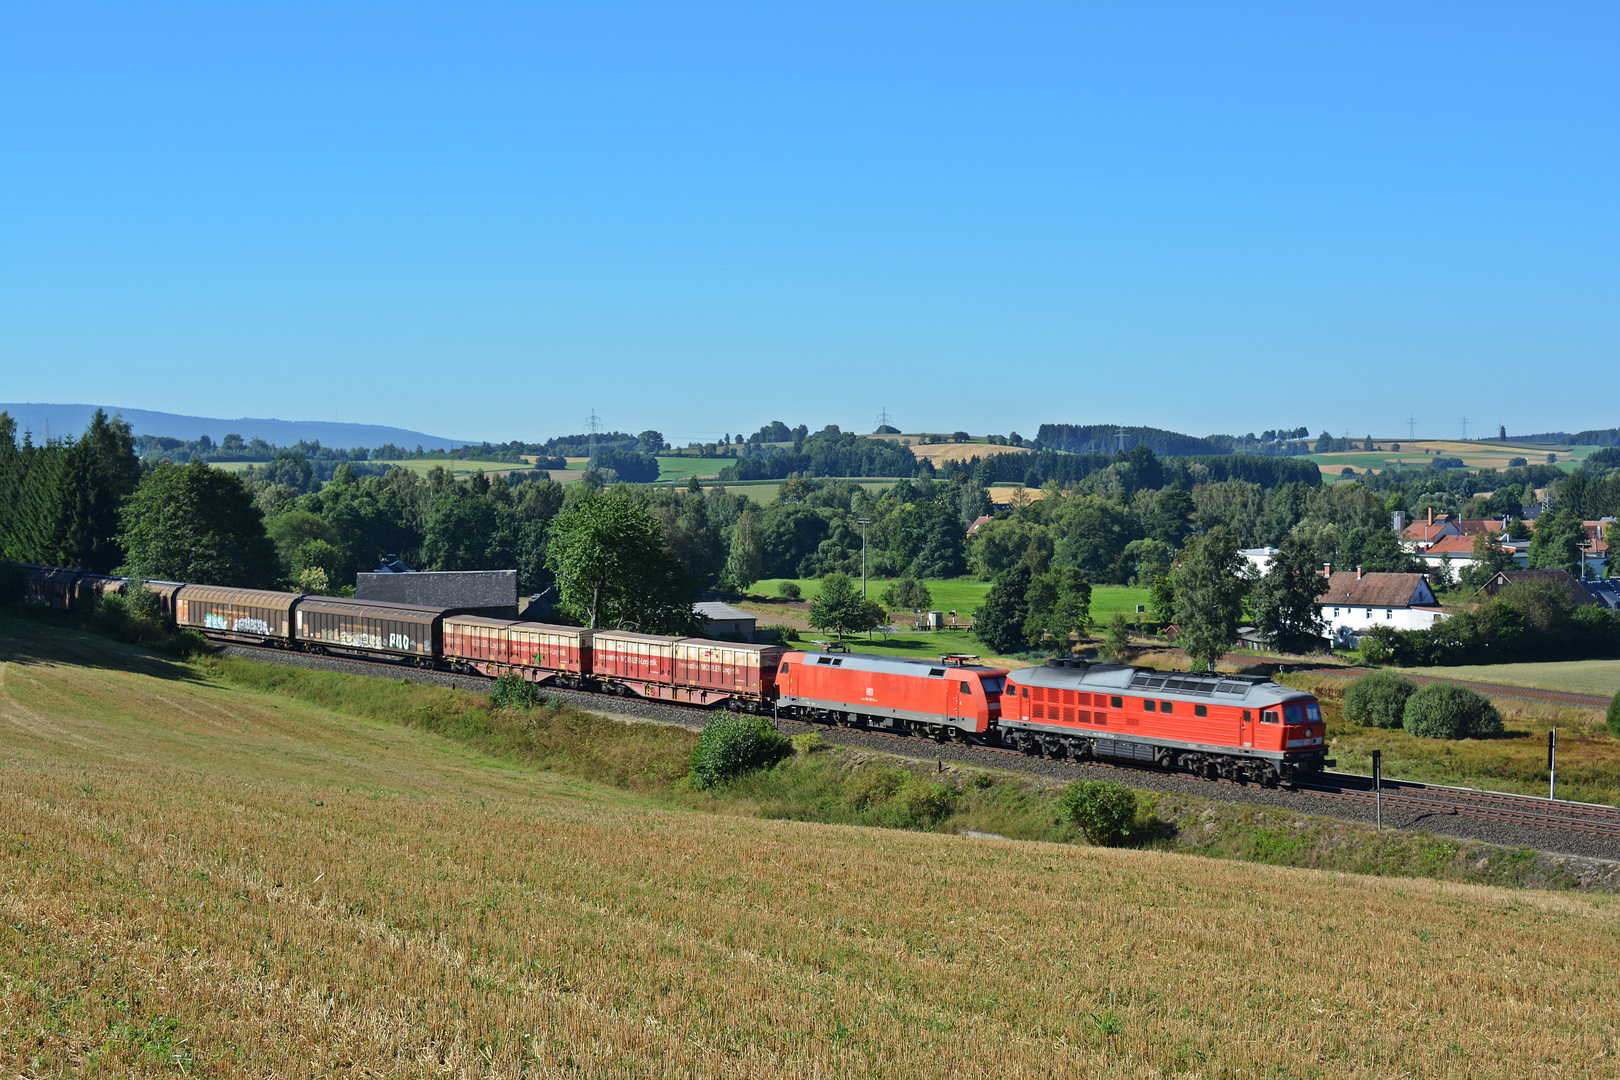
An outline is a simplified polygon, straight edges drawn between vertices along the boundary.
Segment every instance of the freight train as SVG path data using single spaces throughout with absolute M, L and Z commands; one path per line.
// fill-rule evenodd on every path
M 518 676 L 536 683 L 706 707 L 721 707 L 802 720 L 1011 748 L 1048 757 L 1136 762 L 1244 782 L 1289 783 L 1336 764 L 1326 756 L 1324 723 L 1315 697 L 1257 676 L 1167 673 L 1124 665 L 1058 659 L 1018 671 L 978 664 L 975 657 L 955 653 L 932 661 L 846 653 L 802 653 L 780 646 L 653 635 L 481 617 L 438 608 L 282 592 L 146 581 L 166 619 L 216 641 L 388 661 L 465 674 Z M 97 594 L 126 592 L 133 581 L 64 568 L 24 566 L 29 601 L 70 611 Z

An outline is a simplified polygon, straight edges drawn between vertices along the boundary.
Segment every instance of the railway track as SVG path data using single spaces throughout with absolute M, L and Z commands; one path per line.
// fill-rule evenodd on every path
M 1531 796 L 1405 781 L 1383 781 L 1380 793 L 1373 792 L 1373 778 L 1357 774 L 1325 773 L 1321 779 L 1294 785 L 1299 789 L 1333 797 L 1372 801 L 1378 796 L 1393 806 L 1434 813 L 1459 814 L 1620 839 L 1620 808 L 1603 805 L 1545 799 Z
M 1434 784 L 1383 779 L 1381 797 L 1391 810 L 1399 809 L 1417 815 L 1420 820 L 1435 816 L 1476 818 L 1494 822 L 1620 840 L 1620 808 Z M 1072 762 L 1065 760 L 1049 764 L 1070 764 L 1087 769 L 1104 769 L 1130 775 L 1165 777 L 1192 784 L 1270 792 L 1283 797 L 1292 792 L 1368 806 L 1375 800 L 1371 777 L 1350 773 L 1327 772 L 1311 781 L 1270 788 L 1144 764 L 1095 760 Z M 924 759 L 934 756 L 937 748 L 965 749 L 1006 761 L 1006 768 L 1019 769 L 1019 763 L 1036 760 L 1016 749 L 985 744 L 935 743 L 920 736 L 855 727 L 839 727 L 782 717 L 776 721 L 782 728 L 854 736 L 865 742 L 893 746 L 896 755 Z M 339 661 L 397 677 L 425 677 L 470 689 L 484 689 L 491 681 L 482 676 L 437 671 L 372 659 L 324 656 L 233 644 L 235 650 L 274 662 L 297 662 L 293 657 L 317 661 Z M 693 728 L 714 709 L 592 691 L 556 689 L 550 692 L 585 700 L 610 713 L 632 704 L 690 718 Z

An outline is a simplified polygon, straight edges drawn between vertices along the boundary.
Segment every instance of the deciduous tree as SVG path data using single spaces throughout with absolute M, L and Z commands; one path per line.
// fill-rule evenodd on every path
M 1176 622 L 1181 626 L 1178 643 L 1189 656 L 1213 669 L 1217 660 L 1236 643 L 1246 584 L 1239 575 L 1243 565 L 1236 539 L 1223 527 L 1217 527 L 1196 541 L 1174 573 Z
M 665 549 L 660 523 L 627 489 L 617 488 L 601 492 L 588 492 L 556 517 L 550 530 L 546 566 L 555 574 L 565 603 L 591 628 L 621 629 L 652 633 L 693 633 L 698 622 L 690 601 L 694 587 L 675 556 Z

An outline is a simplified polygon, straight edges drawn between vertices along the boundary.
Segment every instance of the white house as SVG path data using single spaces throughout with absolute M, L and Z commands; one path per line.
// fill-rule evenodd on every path
M 1244 559 L 1262 575 L 1269 572 L 1272 562 L 1280 552 L 1278 548 L 1267 546 L 1257 548 L 1239 549 L 1238 555 Z
M 1417 573 L 1363 573 L 1359 570 L 1335 572 L 1329 575 L 1327 591 L 1317 600 L 1327 635 L 1336 646 L 1354 647 L 1361 633 L 1374 626 L 1388 626 L 1398 630 L 1426 629 L 1447 616 L 1441 610 L 1425 575 Z

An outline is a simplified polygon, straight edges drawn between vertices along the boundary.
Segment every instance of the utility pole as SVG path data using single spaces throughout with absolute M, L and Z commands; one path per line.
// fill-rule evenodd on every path
M 595 413 L 593 408 L 590 415 L 587 420 L 587 428 L 590 435 L 589 445 L 590 449 L 590 457 L 594 460 L 596 453 L 596 434 L 600 429 L 601 423 L 600 419 Z
M 862 555 L 862 595 L 864 600 L 867 595 L 867 528 L 871 523 L 871 519 L 863 517 L 857 520 L 862 529 L 863 546 Z
M 1462 435 L 1462 441 L 1467 441 L 1467 431 L 1468 419 L 1465 414 L 1461 419 Z
M 877 427 L 880 431 L 884 427 L 890 426 L 891 418 L 887 412 L 885 407 L 880 407 L 880 414 L 877 420 Z
M 1408 422 L 1409 432 L 1409 441 L 1415 439 L 1415 418 L 1409 414 Z

